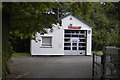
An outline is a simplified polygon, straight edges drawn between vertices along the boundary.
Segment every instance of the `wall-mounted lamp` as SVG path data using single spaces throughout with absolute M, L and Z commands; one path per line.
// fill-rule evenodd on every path
M 88 30 L 88 34 L 92 33 L 91 32 L 91 30 Z

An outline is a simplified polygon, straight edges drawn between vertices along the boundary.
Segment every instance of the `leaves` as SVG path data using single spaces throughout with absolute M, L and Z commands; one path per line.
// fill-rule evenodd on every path
M 70 9 L 71 9 L 71 13 L 74 15 L 78 15 L 79 16 L 87 21 L 89 21 L 90 13 L 92 11 L 93 3 L 89 2 L 80 2 L 76 3 L 77 2 L 73 3 L 72 2 Z
M 31 39 L 32 37 L 36 32 L 43 31 L 43 27 L 44 28 L 46 27 L 47 28 L 51 27 L 51 24 L 55 23 L 57 20 L 56 15 L 52 14 L 46 14 L 44 13 L 43 15 L 43 11 L 50 11 L 51 7 L 55 7 L 58 6 L 58 3 L 39 3 L 31 2 L 33 3 L 21 2 L 18 2 L 14 3 L 3 3 L 3 10 L 7 11 L 4 13 L 8 13 L 10 17 L 9 20 L 10 18 L 9 22 L 10 20 L 10 34 L 12 34 L 16 36 L 16 37 L 20 37 L 21 39 L 30 37 Z
M 118 23 L 116 19 L 118 19 L 118 14 L 117 14 L 119 11 L 118 12 L 119 6 L 120 3 L 104 2 L 105 3 L 95 2 L 74 2 L 76 3 L 72 3 L 70 7 L 71 9 L 72 14 L 77 15 L 84 19 L 93 25 L 97 27 L 94 29 L 93 30 L 93 37 L 92 35 L 93 44 L 108 45 L 113 45 L 113 46 L 119 43 L 120 43 L 118 40 L 119 32 L 120 32 L 120 28 L 118 27 Z

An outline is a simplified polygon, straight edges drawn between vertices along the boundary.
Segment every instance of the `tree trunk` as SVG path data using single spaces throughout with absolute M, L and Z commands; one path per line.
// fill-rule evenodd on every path
M 7 62 L 9 53 L 8 54 L 9 50 L 8 48 L 9 36 L 9 15 L 5 12 L 4 8 L 2 12 L 3 12 L 2 15 L 3 13 L 2 18 L 2 78 L 5 79 L 7 74 L 11 73 L 10 72 L 10 70 Z

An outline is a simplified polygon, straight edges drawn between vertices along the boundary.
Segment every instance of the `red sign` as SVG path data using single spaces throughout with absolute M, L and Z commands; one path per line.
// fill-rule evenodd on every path
M 72 26 L 68 26 L 68 29 L 81 29 L 81 26 L 76 26 L 78 27 Z

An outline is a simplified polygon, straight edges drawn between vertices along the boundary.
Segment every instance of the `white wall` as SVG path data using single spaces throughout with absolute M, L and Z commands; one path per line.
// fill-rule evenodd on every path
M 40 40 L 37 44 L 34 40 L 31 40 L 31 55 L 64 55 L 64 29 L 68 29 L 68 27 L 71 23 L 73 27 L 74 26 L 80 26 L 82 27 L 81 30 L 91 30 L 91 33 L 89 34 L 87 34 L 87 55 L 91 55 L 91 41 L 92 37 L 91 39 L 92 34 L 92 30 L 91 27 L 90 27 L 84 23 L 80 21 L 74 17 L 70 15 L 71 16 L 68 16 L 62 19 L 62 28 L 58 29 L 58 28 L 57 24 L 54 28 L 54 29 L 53 33 L 44 34 L 47 36 L 52 36 L 52 48 L 45 48 L 41 47 L 41 42 Z M 39 33 L 37 33 L 38 38 L 37 39 L 41 40 L 41 37 Z M 72 17 L 72 20 L 69 20 L 70 17 Z
M 88 30 L 87 33 L 87 51 L 86 49 L 87 55 L 91 55 L 92 46 L 91 48 L 92 44 L 92 29 L 89 35 Z
M 82 27 L 81 30 L 91 30 L 91 27 L 90 27 L 86 24 L 82 22 L 74 17 L 70 15 L 71 16 L 67 16 L 67 17 L 62 19 L 62 27 L 63 25 L 64 29 L 68 29 L 68 27 L 71 23 L 72 25 L 73 26 L 81 26 Z M 72 20 L 69 20 L 70 17 L 72 17 Z
M 64 44 L 63 40 L 64 42 L 63 35 L 63 29 L 62 28 L 60 29 L 59 30 L 57 25 L 55 28 L 54 26 L 54 30 L 53 33 L 45 34 L 41 36 L 52 36 L 52 47 L 51 48 L 49 47 L 46 48 L 41 46 L 41 42 L 43 41 L 39 41 L 37 44 L 34 40 L 31 40 L 31 55 L 64 55 Z M 39 32 L 37 35 L 39 40 L 42 40 L 40 34 L 39 36 Z

